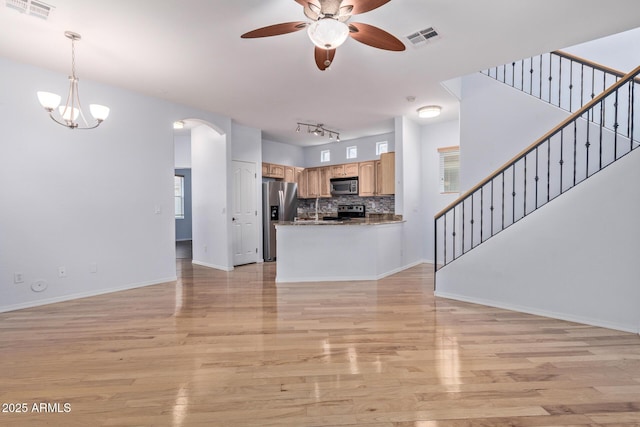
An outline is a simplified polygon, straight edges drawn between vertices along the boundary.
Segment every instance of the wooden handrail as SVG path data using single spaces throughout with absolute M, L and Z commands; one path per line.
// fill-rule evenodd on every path
M 499 168 L 469 190 L 464 193 L 442 210 L 435 215 L 434 219 L 436 220 L 469 196 L 488 183 L 509 167 L 549 139 L 565 127 L 580 117 L 610 94 L 614 92 L 630 80 L 639 81 L 635 76 L 640 74 L 640 65 L 627 74 L 606 90 L 594 98 L 577 111 L 527 147 Z
M 625 75 L 625 73 L 621 71 L 605 66 L 575 55 L 558 50 L 551 53 L 553 54 L 582 64 L 583 64 L 594 69 L 608 73 L 616 76 L 622 79 Z

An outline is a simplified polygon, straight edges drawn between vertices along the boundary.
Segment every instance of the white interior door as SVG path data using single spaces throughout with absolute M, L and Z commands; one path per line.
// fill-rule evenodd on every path
M 253 163 L 237 161 L 233 161 L 233 211 L 232 220 L 233 230 L 234 266 L 239 265 L 258 262 L 258 227 L 256 187 L 257 176 L 256 173 L 256 165 Z

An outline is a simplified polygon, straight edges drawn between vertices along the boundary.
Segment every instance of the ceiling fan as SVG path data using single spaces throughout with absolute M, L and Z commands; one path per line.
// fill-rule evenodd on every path
M 314 53 L 316 65 L 323 71 L 331 65 L 334 59 L 336 50 L 349 36 L 354 39 L 364 44 L 381 49 L 393 51 L 405 51 L 405 45 L 393 35 L 377 27 L 362 23 L 346 23 L 354 15 L 364 13 L 375 9 L 389 2 L 391 0 L 294 0 L 304 7 L 304 15 L 313 22 L 300 21 L 283 23 L 260 28 L 243 34 L 241 38 L 259 38 L 280 35 L 295 32 L 306 28 L 310 38 L 315 45 Z

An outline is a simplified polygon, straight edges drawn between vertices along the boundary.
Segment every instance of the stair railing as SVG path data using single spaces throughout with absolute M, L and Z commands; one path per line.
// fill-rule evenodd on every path
M 560 195 L 638 147 L 640 131 L 634 124 L 640 123 L 639 67 L 620 78 L 607 89 L 592 99 L 553 129 L 540 138 L 437 214 L 434 219 L 435 251 L 435 272 Z
M 567 111 L 573 113 L 582 107 L 613 84 L 625 76 L 625 73 L 561 51 L 556 51 L 544 54 L 488 69 L 480 72 L 512 87 Z

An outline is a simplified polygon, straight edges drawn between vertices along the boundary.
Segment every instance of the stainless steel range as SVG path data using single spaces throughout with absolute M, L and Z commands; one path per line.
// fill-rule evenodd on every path
M 365 205 L 338 205 L 337 212 L 337 216 L 327 216 L 323 217 L 323 220 L 349 220 L 353 218 L 365 218 L 366 212 Z

